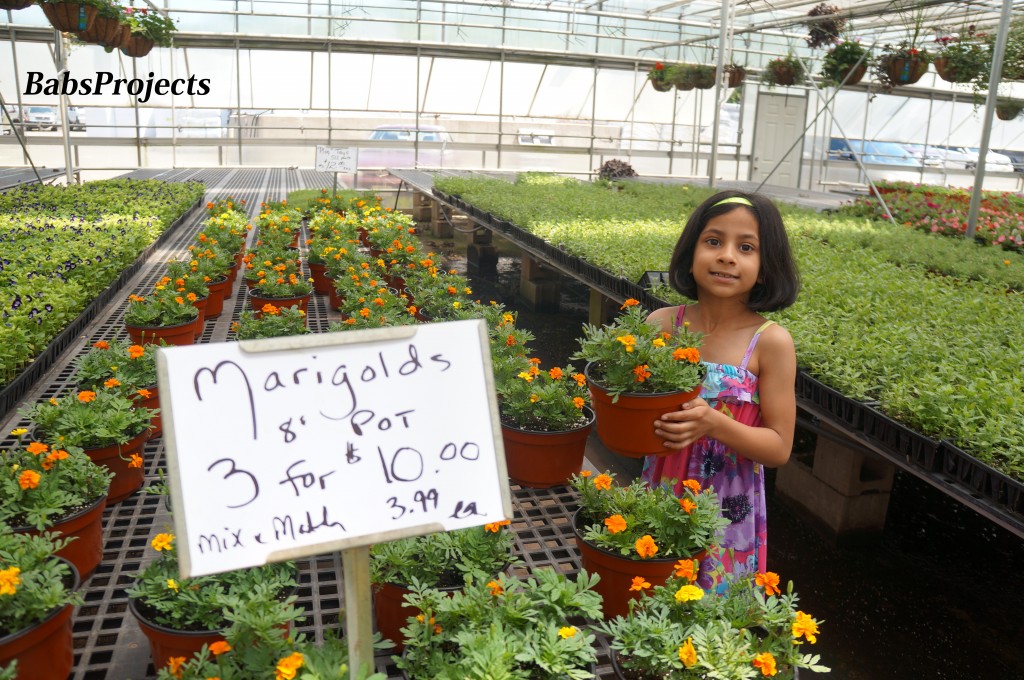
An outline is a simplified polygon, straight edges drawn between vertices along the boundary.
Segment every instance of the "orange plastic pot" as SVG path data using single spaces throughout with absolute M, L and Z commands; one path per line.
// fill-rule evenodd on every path
M 103 495 L 88 506 L 56 522 L 44 530 L 48 532 L 55 532 L 61 537 L 74 537 L 64 548 L 55 553 L 58 557 L 62 557 L 73 565 L 84 581 L 92 575 L 102 558 L 103 547 L 102 534 L 102 515 L 107 503 L 107 496 Z M 32 527 L 16 527 L 14 532 L 38 536 L 41 532 Z
M 114 504 L 130 496 L 144 484 L 144 470 L 142 466 L 132 467 L 132 454 L 143 455 L 143 447 L 149 436 L 148 428 L 124 443 L 92 448 L 84 448 L 84 452 L 96 463 L 104 466 L 114 474 L 108 493 L 108 503 Z
M 230 289 L 231 282 L 226 275 L 216 280 L 209 282 L 207 285 L 209 292 L 206 303 L 205 314 L 205 319 L 213 319 L 217 318 L 222 314 L 224 303 Z
M 684 403 L 698 397 L 701 385 L 687 392 L 676 392 L 645 394 L 622 393 L 616 402 L 603 386 L 590 377 L 590 364 L 585 368 L 591 397 L 591 406 L 595 412 L 597 433 L 604 445 L 613 452 L 623 456 L 636 458 L 651 455 L 667 455 L 673 452 L 664 447 L 662 439 L 655 434 L 654 422 L 665 414 L 679 410 Z
M 136 396 L 136 406 L 152 409 L 159 409 L 160 407 L 158 386 L 156 385 L 146 388 L 151 395 L 145 399 L 140 396 Z M 158 413 L 150 418 L 149 439 L 153 439 L 162 435 L 162 416 Z
M 588 420 L 587 424 L 572 430 L 549 432 L 530 431 L 502 425 L 502 434 L 507 468 L 510 479 L 521 486 L 531 488 L 547 488 L 567 484 L 571 476 L 581 471 L 587 439 L 593 427 L 594 414 L 591 409 L 584 407 Z
M 51 612 L 43 621 L 0 638 L 0 667 L 6 667 L 13 661 L 18 661 L 16 680 L 66 680 L 73 668 L 73 641 L 71 619 L 73 607 L 69 604 Z M 71 589 L 76 590 L 80 583 L 78 572 L 71 563 Z
M 396 653 L 400 654 L 404 649 L 405 638 L 400 629 L 406 626 L 408 617 L 415 615 L 420 611 L 404 602 L 404 596 L 412 591 L 400 584 L 388 583 L 374 583 L 373 587 L 373 604 L 377 630 L 385 640 L 389 640 L 394 644 Z M 462 586 L 452 586 L 437 588 L 443 592 L 450 594 L 462 590 Z
M 134 326 L 126 324 L 126 330 L 131 340 L 137 344 L 152 343 L 159 344 L 161 340 L 170 345 L 191 345 L 195 343 L 197 320 L 193 319 L 187 322 L 170 326 Z
M 129 599 L 129 609 L 138 623 L 139 627 L 148 640 L 154 669 L 158 671 L 167 666 L 171 657 L 182 657 L 189 659 L 204 646 L 225 639 L 221 630 L 207 631 L 191 631 L 174 629 L 149 620 L 140 612 L 135 599 Z
M 310 262 L 308 265 L 313 283 L 313 288 L 316 293 L 324 295 L 329 294 L 334 282 L 326 277 L 326 265 L 317 263 Z

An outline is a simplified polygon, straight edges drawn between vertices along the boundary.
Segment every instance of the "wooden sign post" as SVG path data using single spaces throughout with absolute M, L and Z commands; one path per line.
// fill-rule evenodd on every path
M 481 319 L 442 323 L 158 349 L 157 365 L 174 525 L 178 538 L 180 576 L 198 576 L 340 550 L 342 554 L 351 668 L 372 663 L 368 545 L 400 538 L 484 524 L 513 517 L 485 324 Z

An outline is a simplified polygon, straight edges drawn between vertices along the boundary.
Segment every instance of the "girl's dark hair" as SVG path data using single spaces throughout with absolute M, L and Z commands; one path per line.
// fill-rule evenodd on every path
M 755 312 L 774 311 L 790 306 L 795 302 L 800 286 L 799 277 L 781 215 L 770 199 L 759 194 L 730 190 L 717 193 L 706 200 L 691 214 L 673 252 L 670 265 L 670 283 L 673 289 L 692 300 L 697 298 L 696 284 L 691 271 L 694 253 L 701 234 L 709 220 L 737 209 L 749 210 L 758 221 L 761 262 L 760 281 L 751 291 L 747 306 Z M 725 199 L 734 197 L 748 199 L 752 205 L 733 202 L 719 203 Z

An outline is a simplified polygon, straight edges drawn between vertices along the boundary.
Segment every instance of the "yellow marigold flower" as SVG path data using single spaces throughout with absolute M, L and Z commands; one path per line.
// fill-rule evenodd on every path
M 85 403 L 89 403 L 96 398 L 96 393 L 93 391 L 85 390 L 78 393 L 77 397 L 80 402 Z
M 152 540 L 151 545 L 155 550 L 160 551 L 169 550 L 171 547 L 174 539 L 174 535 L 169 533 L 160 533 Z
M 561 627 L 559 630 L 559 636 L 563 639 L 573 637 L 577 634 L 578 630 L 575 626 L 568 626 L 566 627 Z
M 515 319 L 513 315 L 509 313 L 504 313 L 502 316 L 502 324 L 509 324 L 514 323 Z
M 620 342 L 624 347 L 627 352 L 633 352 L 636 342 L 636 338 L 630 334 L 625 335 L 617 337 L 616 340 Z
M 16 428 L 10 432 L 11 436 L 20 437 L 28 433 L 28 428 Z
M 32 442 L 25 448 L 28 452 L 34 455 L 39 455 L 45 453 L 49 450 L 49 445 L 39 442 Z
M 779 595 L 781 592 L 778 587 L 780 580 L 780 578 L 778 574 L 774 572 L 766 572 L 762 573 L 758 573 L 755 578 L 756 585 L 764 587 L 766 596 Z
M 533 382 L 534 376 L 528 372 L 525 371 L 520 373 L 516 376 L 528 382 Z
M 640 304 L 638 300 L 632 298 L 628 298 L 623 304 L 620 309 L 624 310 L 630 307 L 636 306 Z
M 816 644 L 816 636 L 819 632 L 817 622 L 809 615 L 799 610 L 796 614 L 796 619 L 792 625 L 792 634 L 795 639 L 803 636 L 812 644 Z
M 752 662 L 753 666 L 761 671 L 763 676 L 774 676 L 777 674 L 776 661 L 773 655 L 769 652 L 764 652 L 756 656 Z
M 539 399 L 539 395 L 535 394 L 532 393 L 529 399 L 531 403 L 535 403 L 540 400 Z
M 585 399 L 578 397 L 574 397 L 572 401 L 573 405 L 578 409 L 582 410 L 585 405 Z
M 687 559 L 681 559 L 673 566 L 675 576 L 685 578 L 691 582 L 696 581 L 698 574 L 698 564 L 697 560 Z
M 59 403 L 56 398 L 52 397 L 47 402 L 54 406 L 57 406 Z
M 609 475 L 605 474 L 600 474 L 594 479 L 593 483 L 595 488 L 599 490 L 609 490 L 612 485 L 612 479 Z
M 108 388 L 108 389 L 120 386 L 121 382 L 115 378 L 110 378 L 104 382 L 104 386 Z
M 697 661 L 696 651 L 692 642 L 692 638 L 687 638 L 683 645 L 679 647 L 678 654 L 679 658 L 686 668 L 691 668 Z
M 173 590 L 177 593 L 179 590 L 179 586 L 177 582 L 173 579 L 167 579 L 166 584 L 167 588 Z
M 17 575 L 21 572 L 19 567 L 10 567 L 5 569 L 0 570 L 0 596 L 13 595 L 17 593 L 17 586 L 21 584 L 21 578 Z
M 277 661 L 275 680 L 293 680 L 296 676 L 298 669 L 302 667 L 304 663 L 304 658 L 302 654 L 298 652 L 294 652 L 289 656 Z
M 495 597 L 499 596 L 503 594 L 504 590 L 501 584 L 494 579 L 486 584 L 486 587 L 490 589 L 490 594 Z
M 635 548 L 639 556 L 644 559 L 653 557 L 659 550 L 658 546 L 650 535 L 644 535 L 635 542 Z
M 630 591 L 635 591 L 639 592 L 645 589 L 648 589 L 652 587 L 652 584 L 644 579 L 642 576 L 633 577 L 632 582 L 630 587 Z
M 24 470 L 18 478 L 18 482 L 21 489 L 26 490 L 34 489 L 39 486 L 40 474 L 32 470 Z
M 614 514 L 603 521 L 610 534 L 615 534 L 624 531 L 627 527 L 627 522 L 620 514 Z
M 698 587 L 693 585 L 684 585 L 679 588 L 674 595 L 674 599 L 679 603 L 683 603 L 702 599 L 704 595 L 704 591 Z
M 128 349 L 128 354 L 131 359 L 136 359 L 141 358 L 145 353 L 145 348 L 139 345 L 131 345 Z
M 656 338 L 652 341 L 652 345 L 656 347 L 665 347 L 665 343 L 664 339 L 660 338 Z
M 132 468 L 135 469 L 143 467 L 143 460 L 142 456 L 137 453 L 133 453 L 130 458 L 130 462 L 128 464 L 128 468 Z

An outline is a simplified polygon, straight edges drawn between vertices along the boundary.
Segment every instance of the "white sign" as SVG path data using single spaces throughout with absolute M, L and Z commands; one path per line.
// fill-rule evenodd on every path
M 357 171 L 357 158 L 358 150 L 354 147 L 330 147 L 322 145 L 316 145 L 316 152 L 315 169 L 319 171 L 353 173 Z
M 360 546 L 402 537 L 491 523 L 512 516 L 486 329 L 482 319 L 158 349 L 159 388 L 181 576 L 196 576 Z

